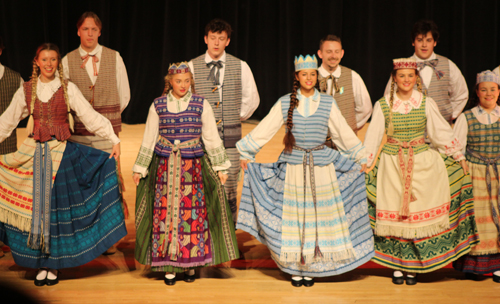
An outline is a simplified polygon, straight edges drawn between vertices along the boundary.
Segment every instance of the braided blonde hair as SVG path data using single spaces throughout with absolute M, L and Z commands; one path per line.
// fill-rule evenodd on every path
M 70 129 L 74 132 L 74 121 L 72 116 L 70 112 L 69 98 L 67 92 L 67 85 L 63 78 L 63 68 L 61 60 L 61 56 L 58 48 L 55 44 L 51 43 L 44 43 L 37 48 L 36 54 L 33 61 L 33 69 L 31 79 L 31 96 L 30 107 L 29 111 L 30 115 L 27 125 L 27 131 L 29 135 L 32 135 L 34 128 L 33 112 L 37 94 L 37 86 L 38 78 L 40 73 L 40 69 L 37 64 L 37 60 L 41 52 L 45 50 L 50 51 L 55 51 L 58 56 L 58 71 L 61 84 L 63 88 L 65 102 L 67 106 L 68 117 L 68 121 Z
M 170 81 L 172 78 L 174 74 L 167 74 L 164 78 L 165 84 L 164 89 L 162 95 L 167 95 L 172 89 L 172 85 L 171 87 Z M 187 72 L 191 74 L 191 91 L 194 95 L 196 93 L 195 90 L 195 85 L 193 75 L 191 72 Z M 178 66 L 181 64 L 179 63 L 174 63 Z

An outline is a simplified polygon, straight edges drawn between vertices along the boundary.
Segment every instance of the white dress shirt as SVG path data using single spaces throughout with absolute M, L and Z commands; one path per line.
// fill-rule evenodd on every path
M 457 118 L 463 110 L 467 102 L 469 95 L 467 84 L 461 72 L 456 65 L 452 61 L 448 59 L 450 75 L 449 76 L 449 85 L 448 90 L 450 98 L 450 102 L 453 110 L 452 119 Z M 419 71 L 422 81 L 426 88 L 429 88 L 434 70 L 434 69 L 428 66 L 426 66 Z M 436 59 L 437 57 L 434 52 L 429 58 L 424 60 L 413 54 L 412 58 L 415 58 L 417 63 L 420 62 Z M 392 79 L 390 77 L 387 85 L 385 91 L 384 95 L 390 95 L 390 87 Z
M 130 100 L 130 90 L 128 77 L 124 62 L 122 58 L 118 52 L 116 52 L 116 76 L 119 99 L 120 99 L 120 107 L 121 113 L 126 108 Z M 92 58 L 90 57 L 85 66 L 87 72 L 92 83 L 95 84 L 98 76 L 94 76 L 94 71 Z M 99 71 L 101 61 L 102 47 L 99 43 L 95 49 L 88 54 L 97 56 L 99 60 L 96 64 L 97 71 Z M 67 54 L 62 60 L 64 78 L 67 79 L 69 78 L 69 68 Z M 87 55 L 87 52 L 80 46 L 78 49 L 81 56 Z
M 350 70 L 353 72 L 351 74 L 353 91 L 354 95 L 355 111 L 355 116 L 357 124 L 357 128 L 360 129 L 365 125 L 371 115 L 372 111 L 372 105 L 370 96 L 364 83 L 360 75 L 353 70 Z M 331 91 L 334 98 L 336 93 L 335 90 L 331 90 L 333 83 L 333 79 L 327 79 L 327 92 Z M 322 66 L 318 70 L 321 75 L 326 78 L 331 74 Z M 337 68 L 332 74 L 334 77 L 339 78 L 341 75 L 341 68 L 337 67 Z
M 240 119 L 243 121 L 251 117 L 251 116 L 257 108 L 260 102 L 260 99 L 255 81 L 251 70 L 246 62 L 240 59 L 241 65 L 241 75 L 242 95 L 241 108 Z M 220 88 L 222 87 L 224 80 L 225 65 L 226 59 L 226 53 L 225 50 L 220 59 L 223 65 L 219 72 L 220 76 L 220 84 L 218 87 L 219 96 L 222 102 L 222 91 Z M 205 61 L 207 64 L 214 60 L 210 56 L 207 51 L 205 55 Z M 192 61 L 189 61 L 188 64 L 191 71 L 194 75 L 196 75 Z M 217 69 L 215 72 L 217 73 Z M 195 83 L 196 85 L 196 78 Z
M 72 82 L 68 82 L 67 92 L 69 101 L 70 108 L 75 111 L 77 115 L 83 123 L 88 131 L 111 141 L 114 145 L 120 142 L 119 138 L 115 134 L 109 120 L 94 110 L 90 104 L 85 98 L 78 88 Z M 25 95 L 23 87 L 20 87 L 14 95 L 11 103 L 4 113 L 0 117 L 0 143 L 7 138 L 17 126 L 20 121 L 29 115 L 29 110 L 27 106 Z M 55 79 L 48 83 L 43 83 L 38 79 L 36 95 L 40 101 L 45 103 L 49 101 L 53 95 L 60 87 L 61 83 L 59 78 L 55 76 Z
M 0 63 L 0 79 L 2 79 L 4 75 L 5 71 L 5 67 Z M 23 87 L 22 86 L 24 83 L 24 79 L 23 81 L 22 76 L 20 82 L 19 87 Z

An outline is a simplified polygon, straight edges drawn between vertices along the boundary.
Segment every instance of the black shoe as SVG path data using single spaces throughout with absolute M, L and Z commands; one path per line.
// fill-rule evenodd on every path
M 303 285 L 304 281 L 303 279 L 301 280 L 293 280 L 292 278 L 291 282 L 292 286 L 297 287 L 301 287 Z
M 164 278 L 164 281 L 166 285 L 171 286 L 175 285 L 176 283 L 176 279 L 175 277 L 172 279 Z
M 312 287 L 314 284 L 314 279 L 308 280 L 304 280 L 306 279 L 302 280 L 303 282 L 303 286 L 308 287 Z
M 195 280 L 195 274 L 191 275 L 188 275 L 186 272 L 184 276 L 184 281 L 190 283 L 194 282 Z
M 493 281 L 497 283 L 500 283 L 500 276 L 494 275 L 493 273 Z
M 417 276 L 413 277 L 408 277 L 407 275 L 406 281 L 406 285 L 416 285 L 417 283 Z
M 48 286 L 53 286 L 59 283 L 58 277 L 56 277 L 56 278 L 52 280 L 47 277 L 46 280 L 47 287 Z M 57 273 L 58 276 L 60 274 L 58 270 Z
M 45 278 L 40 280 L 36 279 L 36 278 L 35 276 L 34 285 L 37 286 L 43 286 L 47 284 L 46 277 Z M 39 272 L 41 270 L 45 270 L 49 271 L 45 268 L 41 268 L 40 270 L 39 268 Z M 38 276 L 38 271 L 37 274 Z
M 465 279 L 467 280 L 478 281 L 479 279 L 478 275 L 474 273 L 470 273 L 466 272 L 465 275 Z
M 404 277 L 402 276 L 398 277 L 394 276 L 394 275 L 393 273 L 392 280 L 393 284 L 400 285 L 402 285 L 404 282 Z

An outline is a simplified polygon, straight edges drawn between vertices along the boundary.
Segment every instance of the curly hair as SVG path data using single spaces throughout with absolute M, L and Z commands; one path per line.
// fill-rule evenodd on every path
M 205 30 L 205 36 L 209 36 L 208 35 L 209 32 L 216 33 L 221 33 L 225 31 L 229 40 L 231 37 L 232 29 L 230 24 L 225 21 L 221 19 L 213 19 L 206 25 Z
M 170 81 L 174 75 L 175 74 L 167 74 L 164 78 L 165 84 L 164 89 L 162 95 L 167 95 L 172 89 L 172 85 L 171 87 Z M 191 74 L 191 91 L 194 95 L 196 93 L 195 89 L 195 85 L 193 75 L 191 72 L 187 72 Z M 176 63 L 177 66 L 181 64 L 180 63 Z

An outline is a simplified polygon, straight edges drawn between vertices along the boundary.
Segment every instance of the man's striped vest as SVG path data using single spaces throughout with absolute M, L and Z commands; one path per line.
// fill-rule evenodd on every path
M 97 112 L 109 119 L 116 135 L 121 131 L 121 115 L 120 104 L 116 76 L 116 51 L 110 49 L 103 46 L 100 60 L 99 72 L 97 79 L 93 86 L 85 67 L 81 68 L 83 62 L 78 48 L 67 55 L 69 68 L 69 80 L 76 84 L 84 96 L 92 105 Z M 80 119 L 74 114 L 75 123 L 74 130 L 74 135 L 83 135 L 90 136 L 94 135 L 86 130 Z
M 355 104 L 353 88 L 352 79 L 352 70 L 346 67 L 339 65 L 341 69 L 341 75 L 338 80 L 338 84 L 339 88 L 343 88 L 343 91 L 336 93 L 335 94 L 334 98 L 342 114 L 353 131 L 357 134 L 357 123 L 355 114 Z M 328 94 L 327 89 L 327 78 L 323 77 L 319 72 L 318 75 L 318 80 L 320 84 L 320 91 Z M 335 89 L 333 86 L 333 90 Z
M 0 80 L 0 114 L 4 112 L 10 104 L 15 93 L 19 89 L 20 85 L 21 78 L 20 74 L 12 70 L 7 67 L 3 67 L 5 68 L 3 77 Z M 14 152 L 17 150 L 17 141 L 16 130 L 14 130 L 11 135 L 3 141 L 0 145 L 0 154 L 6 154 Z
M 213 109 L 219 132 L 219 135 L 223 141 L 226 148 L 235 148 L 237 141 L 241 139 L 241 122 L 240 118 L 241 114 L 242 89 L 241 76 L 241 60 L 233 56 L 226 53 L 226 61 L 224 64 L 224 79 L 219 80 L 222 85 L 222 102 L 220 99 L 219 91 L 214 89 L 215 87 L 211 81 L 207 80 L 211 69 L 206 63 L 204 54 L 192 60 L 194 71 L 195 85 L 196 93 L 204 97 L 209 102 Z

